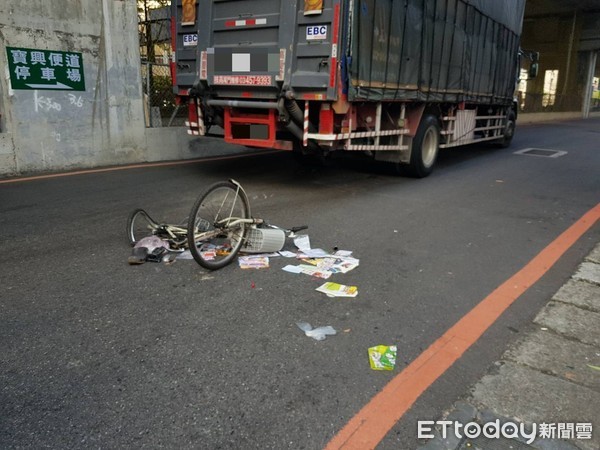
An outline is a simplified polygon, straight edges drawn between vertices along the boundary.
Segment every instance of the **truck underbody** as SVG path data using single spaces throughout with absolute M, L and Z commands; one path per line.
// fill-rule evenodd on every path
M 438 149 L 491 141 L 507 147 L 510 143 L 515 131 L 516 109 L 513 105 L 504 106 L 411 102 L 356 102 L 344 105 L 342 113 L 337 113 L 335 108 L 340 105 L 318 101 L 257 102 L 240 100 L 207 100 L 205 105 L 201 105 L 197 98 L 189 97 L 190 112 L 189 133 L 195 135 L 205 135 L 213 124 L 223 128 L 225 142 L 251 147 L 266 148 L 295 151 L 301 159 L 305 155 L 307 161 L 313 161 L 317 157 L 328 157 L 331 152 L 345 150 L 366 154 L 379 161 L 384 161 L 398 166 L 399 171 L 420 177 L 428 175 L 433 167 Z M 419 131 L 421 125 L 434 130 L 436 142 L 421 142 Z M 407 165 L 406 171 L 402 169 L 402 165 Z
M 511 0 L 510 4 L 487 6 L 476 0 L 416 1 L 361 1 L 323 0 L 317 14 L 307 10 L 311 1 L 252 2 L 237 0 L 202 1 L 207 7 L 197 13 L 198 47 L 195 53 L 193 87 L 176 90 L 189 105 L 189 134 L 205 135 L 213 125 L 222 127 L 226 142 L 251 147 L 271 148 L 292 151 L 301 158 L 326 157 L 336 151 L 359 152 L 390 163 L 400 171 L 419 177 L 425 177 L 432 171 L 439 149 L 487 141 L 509 145 L 514 133 L 517 110 L 512 99 L 517 73 L 517 54 L 523 7 L 523 0 Z M 174 24 L 175 39 L 180 41 L 186 30 Z M 174 7 L 175 21 L 180 10 Z

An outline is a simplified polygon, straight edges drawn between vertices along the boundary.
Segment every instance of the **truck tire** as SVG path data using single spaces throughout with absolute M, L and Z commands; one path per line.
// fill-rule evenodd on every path
M 498 145 L 502 148 L 506 148 L 510 146 L 515 133 L 516 125 L 516 117 L 515 112 L 512 110 L 508 113 L 503 134 L 503 137 L 497 141 Z
M 412 143 L 412 147 L 410 161 L 407 170 L 407 175 L 417 178 L 424 178 L 432 173 L 439 152 L 440 134 L 440 127 L 438 119 L 433 115 L 424 115 L 420 123 Z

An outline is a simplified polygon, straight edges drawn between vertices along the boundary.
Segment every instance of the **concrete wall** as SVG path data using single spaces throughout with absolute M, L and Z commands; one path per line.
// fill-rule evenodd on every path
M 145 125 L 140 76 L 140 65 L 136 5 L 133 0 L 80 0 L 76 2 L 65 0 L 31 0 L 24 2 L 0 2 L 0 172 L 4 175 L 40 171 L 47 171 L 155 160 L 175 159 L 196 156 L 190 152 L 185 131 L 181 128 L 153 130 L 149 135 Z M 10 83 L 6 46 L 82 53 L 86 91 L 13 90 Z

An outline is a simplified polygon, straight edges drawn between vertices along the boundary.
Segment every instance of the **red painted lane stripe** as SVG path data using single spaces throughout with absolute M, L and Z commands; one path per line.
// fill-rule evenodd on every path
M 172 166 L 192 164 L 225 160 L 243 157 L 248 157 L 281 153 L 278 151 L 263 151 L 259 152 L 247 153 L 236 155 L 207 158 L 201 158 L 190 160 L 166 162 L 150 163 L 130 165 L 109 168 L 93 169 L 89 169 L 70 172 L 24 177 L 0 180 L 0 184 L 5 184 L 30 181 L 79 175 L 118 171 L 123 170 Z
M 390 430 L 426 389 L 442 375 L 469 349 L 509 306 L 544 275 L 576 241 L 600 219 L 600 202 L 559 236 L 518 272 L 501 285 L 468 313 L 394 378 L 366 405 L 362 408 L 328 444 L 325 450 L 344 449 L 353 449 L 362 450 L 375 448 Z

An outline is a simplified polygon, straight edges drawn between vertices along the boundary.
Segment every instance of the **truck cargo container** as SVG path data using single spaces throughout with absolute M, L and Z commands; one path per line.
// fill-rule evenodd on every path
M 519 45 L 526 0 L 173 0 L 172 15 L 174 90 L 189 107 L 189 133 L 204 136 L 213 124 L 223 128 L 225 141 L 241 145 L 293 151 L 300 158 L 324 158 L 336 151 L 359 152 L 377 160 L 387 162 L 399 172 L 422 178 L 433 170 L 439 149 L 486 141 L 508 146 L 514 136 L 517 111 L 514 94 L 520 70 Z

